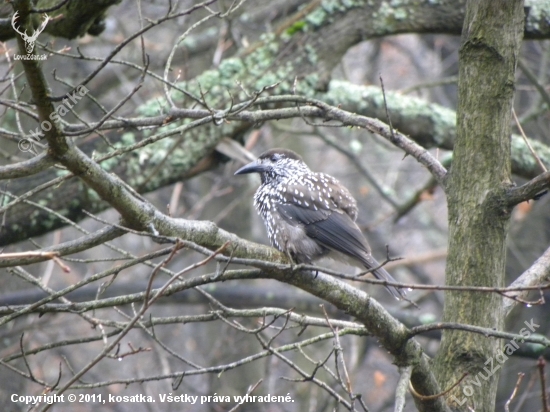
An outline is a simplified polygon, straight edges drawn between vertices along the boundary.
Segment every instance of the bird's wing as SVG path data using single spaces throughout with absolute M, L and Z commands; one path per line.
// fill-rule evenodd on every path
M 292 203 L 282 203 L 277 206 L 278 211 L 288 223 L 295 225 L 303 225 L 306 235 L 317 240 L 321 244 L 326 247 L 357 259 L 364 261 L 366 255 L 370 253 L 370 248 L 366 240 L 357 226 L 349 216 L 341 211 L 326 209 L 319 209 L 315 210 L 311 208 L 302 207 Z
M 351 193 L 332 176 L 321 173 L 316 173 L 305 176 L 302 176 L 289 179 L 288 183 L 282 189 L 281 198 L 286 203 L 292 203 L 307 208 L 326 210 L 341 210 L 351 217 L 354 222 L 357 217 L 357 204 Z
M 315 174 L 315 180 L 307 179 L 299 185 L 290 184 L 285 187 L 285 191 L 281 196 L 281 202 L 276 206 L 279 212 L 288 223 L 294 225 L 303 225 L 306 235 L 317 240 L 321 244 L 326 247 L 363 261 L 366 255 L 370 253 L 370 248 L 367 241 L 354 221 L 357 214 L 357 209 L 355 201 L 349 192 L 335 179 L 329 175 Z
M 327 197 L 316 197 L 302 186 L 299 189 L 289 186 L 281 199 L 282 203 L 277 203 L 275 207 L 285 221 L 294 226 L 302 226 L 307 236 L 316 240 L 320 245 L 358 260 L 368 269 L 378 268 L 379 263 L 373 258 L 367 241 L 354 221 L 357 211 L 353 198 L 345 196 L 347 192 L 336 192 Z M 396 281 L 382 266 L 372 273 L 378 279 L 394 282 Z M 386 286 L 390 293 L 398 299 L 405 299 L 405 293 L 394 286 Z

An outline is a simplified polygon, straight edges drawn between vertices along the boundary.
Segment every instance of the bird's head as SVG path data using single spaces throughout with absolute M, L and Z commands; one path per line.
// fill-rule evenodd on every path
M 311 172 L 300 156 L 291 150 L 278 148 L 271 149 L 261 154 L 256 161 L 248 164 L 236 171 L 234 175 L 242 174 L 259 173 L 263 184 L 272 182 L 289 177 L 296 176 L 297 173 Z

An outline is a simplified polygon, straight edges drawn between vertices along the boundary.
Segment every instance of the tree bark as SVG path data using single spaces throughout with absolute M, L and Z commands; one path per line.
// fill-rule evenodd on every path
M 523 32 L 523 0 L 481 0 L 468 2 L 464 24 L 460 54 L 459 85 L 459 100 L 457 116 L 457 138 L 455 143 L 452 169 L 446 185 L 449 215 L 449 252 L 446 273 L 447 285 L 503 286 L 506 260 L 506 239 L 510 210 L 503 205 L 504 192 L 511 184 L 511 159 L 510 130 L 515 71 Z M 436 361 L 436 371 L 441 388 L 447 389 L 457 383 L 465 372 L 468 377 L 448 394 L 448 402 L 461 411 L 471 407 L 478 411 L 494 411 L 499 372 L 488 366 L 491 359 L 496 363 L 501 353 L 502 342 L 494 339 L 484 339 L 469 333 L 445 330 Z M 445 297 L 444 322 L 450 321 L 493 328 L 501 330 L 504 324 L 503 299 L 495 294 L 446 292 Z

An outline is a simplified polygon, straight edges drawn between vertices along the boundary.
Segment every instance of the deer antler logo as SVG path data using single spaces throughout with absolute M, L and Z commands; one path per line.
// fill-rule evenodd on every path
M 37 30 L 35 30 L 31 36 L 27 35 L 26 29 L 24 33 L 17 29 L 15 21 L 19 18 L 17 11 L 13 16 L 11 21 L 13 29 L 21 36 L 25 43 L 25 47 L 28 54 L 32 53 L 35 45 L 35 42 L 38 36 L 45 28 L 50 18 L 47 14 L 44 14 L 45 18 Z

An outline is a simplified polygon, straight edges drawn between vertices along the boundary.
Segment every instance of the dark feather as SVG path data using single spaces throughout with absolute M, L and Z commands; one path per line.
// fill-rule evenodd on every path
M 282 203 L 277 205 L 277 209 L 282 215 L 288 223 L 295 225 L 301 224 L 302 225 L 308 226 L 327 219 L 331 215 L 332 211 L 325 209 L 319 209 L 315 210 L 302 207 L 289 203 Z
M 317 239 L 324 246 L 362 261 L 364 260 L 363 255 L 370 252 L 370 248 L 356 224 L 351 219 L 348 215 L 341 212 L 323 209 L 315 210 L 298 206 L 294 204 L 285 203 L 277 205 L 278 210 L 288 223 L 295 225 L 303 225 L 307 236 Z
M 306 235 L 317 240 L 322 245 L 328 249 L 333 250 L 360 261 L 365 268 L 369 270 L 380 266 L 370 253 L 370 248 L 365 238 L 356 224 L 348 215 L 340 211 L 324 210 L 314 210 L 287 203 L 277 205 L 278 210 L 286 221 L 293 225 L 303 225 Z M 395 279 L 383 268 L 379 268 L 372 272 L 377 279 L 395 282 Z M 403 292 L 399 289 L 392 286 L 386 286 L 390 293 L 399 299 L 404 297 Z

